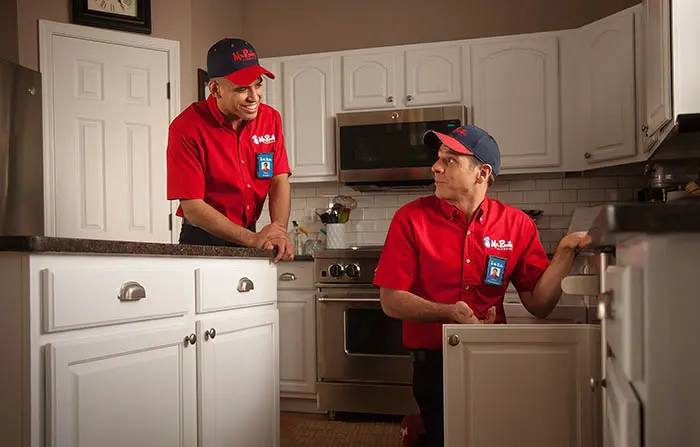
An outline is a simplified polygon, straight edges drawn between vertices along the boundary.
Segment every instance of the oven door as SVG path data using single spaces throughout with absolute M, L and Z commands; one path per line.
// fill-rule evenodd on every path
M 402 341 L 402 321 L 386 316 L 381 307 L 378 289 L 339 289 L 322 290 L 317 293 L 317 375 L 319 381 L 401 384 L 412 384 L 412 360 Z

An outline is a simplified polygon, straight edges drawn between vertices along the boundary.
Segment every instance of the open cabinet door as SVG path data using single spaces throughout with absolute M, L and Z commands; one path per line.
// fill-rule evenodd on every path
M 599 376 L 600 364 L 600 326 L 581 324 L 510 324 L 506 325 L 443 325 L 445 416 L 445 447 L 587 447 L 600 445 L 600 387 L 592 391 L 590 380 Z

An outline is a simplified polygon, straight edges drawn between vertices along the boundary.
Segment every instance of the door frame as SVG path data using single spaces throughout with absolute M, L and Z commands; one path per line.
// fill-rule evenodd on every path
M 68 37 L 92 42 L 112 44 L 165 52 L 168 59 L 168 80 L 170 84 L 169 123 L 180 113 L 180 42 L 176 41 L 124 32 L 51 21 L 41 19 L 39 23 L 39 70 L 42 76 L 42 101 L 43 163 L 45 234 L 49 236 L 56 236 L 55 198 L 55 178 L 54 173 L 55 165 L 53 93 L 54 61 L 52 44 L 54 36 Z M 177 225 L 175 225 L 175 212 L 178 206 L 171 200 L 169 206 L 173 221 L 171 228 L 171 243 L 177 242 Z M 169 215 L 162 218 L 168 219 Z

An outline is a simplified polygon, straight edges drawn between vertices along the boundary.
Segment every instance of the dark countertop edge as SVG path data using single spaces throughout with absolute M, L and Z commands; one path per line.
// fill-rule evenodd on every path
M 50 253 L 57 254 L 92 254 L 175 257 L 213 257 L 238 258 L 273 259 L 274 253 L 267 250 L 243 247 L 223 247 L 160 243 L 123 241 L 108 240 L 63 238 L 24 236 L 0 236 L 0 252 Z

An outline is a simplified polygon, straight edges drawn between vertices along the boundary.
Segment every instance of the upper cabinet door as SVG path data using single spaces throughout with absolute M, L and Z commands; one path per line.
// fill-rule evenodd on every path
M 458 103 L 462 101 L 461 83 L 461 45 L 433 45 L 405 50 L 405 71 L 406 93 L 402 100 L 404 106 L 420 106 L 453 103 Z
M 588 165 L 610 160 L 636 156 L 636 143 L 635 58 L 635 17 L 632 12 L 624 15 L 602 20 L 591 25 L 584 30 L 584 40 L 583 52 L 579 67 L 582 74 L 580 88 L 581 108 L 586 111 L 582 117 L 587 131 L 583 133 L 585 148 L 582 155 Z
M 600 391 L 593 393 L 590 387 L 590 377 L 598 378 L 600 366 L 600 331 L 596 325 L 580 325 L 537 324 L 533 325 L 500 325 L 490 326 L 444 325 L 445 409 L 445 447 L 517 446 L 522 447 L 552 447 L 557 446 L 586 447 L 599 445 L 600 435 L 599 411 Z
M 398 93 L 403 91 L 403 79 L 399 77 L 401 74 L 400 67 L 402 51 L 388 50 L 387 51 L 367 52 L 341 55 L 342 73 L 342 109 L 347 110 L 388 108 L 396 106 Z
M 671 68 L 670 0 L 644 0 L 644 58 L 646 94 L 646 112 L 645 117 L 646 121 L 642 126 L 642 131 L 653 140 L 655 140 L 654 134 L 662 127 L 672 119 L 671 100 L 671 89 L 670 72 Z
M 334 77 L 332 56 L 293 58 L 283 63 L 283 97 L 285 141 L 292 173 L 291 181 L 306 180 L 332 180 L 336 173 L 334 134 L 334 102 L 333 87 Z
M 472 88 L 472 99 L 474 110 L 474 123 L 491 134 L 499 144 L 504 174 L 510 169 L 559 166 L 560 162 L 560 103 L 558 37 L 538 38 L 476 43 L 471 46 Z
M 260 64 L 274 74 L 276 78 L 272 79 L 265 77 L 263 79 L 263 83 L 262 102 L 274 108 L 279 112 L 282 113 L 282 79 L 281 64 L 279 60 L 265 59 L 261 59 Z

